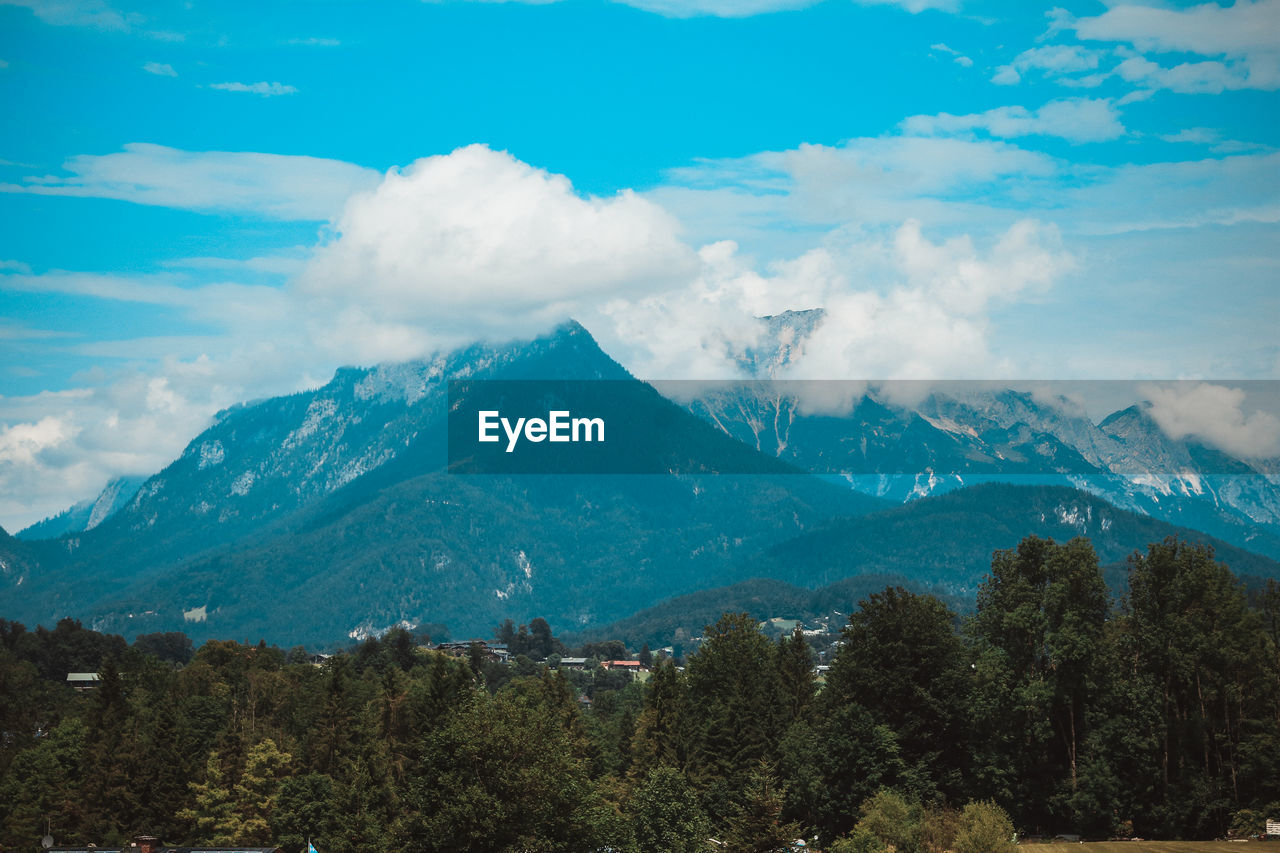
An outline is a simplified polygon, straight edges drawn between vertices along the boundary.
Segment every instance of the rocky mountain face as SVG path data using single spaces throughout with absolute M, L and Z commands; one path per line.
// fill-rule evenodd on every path
M 340 371 L 329 384 L 315 390 L 227 409 L 172 464 L 145 482 L 126 506 L 92 529 L 26 543 L 21 573 L 5 575 L 0 614 L 34 624 L 72 615 L 99 627 L 128 634 L 180 628 L 198 637 L 266 635 L 315 644 L 382 630 L 397 623 L 443 622 L 460 632 L 487 634 L 503 617 L 541 615 L 574 625 L 612 619 L 709 580 L 726 578 L 741 555 L 809 529 L 825 519 L 879 509 L 881 502 L 808 477 L 738 444 L 633 379 L 575 323 L 542 338 L 498 347 L 475 346 L 410 363 Z M 664 423 L 668 445 L 693 458 L 681 470 L 738 472 L 743 476 L 464 476 L 445 469 L 449 380 L 612 380 L 622 386 L 637 423 Z M 666 458 L 636 461 L 631 470 L 669 470 Z
M 1192 437 L 1172 440 L 1150 416 L 1148 404 L 1138 403 L 1094 423 L 1070 400 L 974 382 L 893 382 L 865 385 L 851 382 L 796 382 L 762 380 L 713 385 L 686 404 L 691 412 L 748 445 L 815 473 L 839 476 L 856 490 L 900 503 L 986 481 L 1069 485 L 1093 493 L 1120 507 L 1207 532 L 1238 545 L 1280 558 L 1280 459 L 1239 459 Z M 767 357 L 742 362 L 761 376 L 775 375 L 822 319 L 818 312 L 793 312 L 761 320 L 776 345 L 760 345 Z
M 146 480 L 146 476 L 122 476 L 111 479 L 97 497 L 79 502 L 55 516 L 36 523 L 14 534 L 18 539 L 33 540 L 54 538 L 69 533 L 78 533 L 95 528 L 128 504 Z

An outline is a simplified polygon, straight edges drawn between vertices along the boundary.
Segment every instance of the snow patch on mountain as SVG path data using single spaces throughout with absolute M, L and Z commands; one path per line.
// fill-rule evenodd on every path
M 229 490 L 229 494 L 233 496 L 243 496 L 247 495 L 253 486 L 257 476 L 256 472 L 251 470 L 244 472 L 233 481 Z
M 225 450 L 220 440 L 204 441 L 199 447 L 199 456 L 198 469 L 202 470 L 222 464 L 225 458 Z
M 325 421 L 335 416 L 338 409 L 337 401 L 326 397 L 317 397 L 309 405 L 305 413 L 303 421 L 299 427 L 287 435 L 281 445 L 281 449 L 288 451 L 299 447 L 318 432 Z
M 376 628 L 372 620 L 364 621 L 347 632 L 349 638 L 357 642 L 362 642 L 370 638 L 380 638 L 396 627 L 408 631 L 412 631 L 415 625 L 407 620 L 402 619 L 391 624 Z
M 1086 505 L 1082 511 L 1076 504 L 1069 507 L 1059 504 L 1053 509 L 1059 522 L 1064 525 L 1076 528 L 1082 533 L 1086 532 L 1089 524 L 1092 520 L 1092 506 Z

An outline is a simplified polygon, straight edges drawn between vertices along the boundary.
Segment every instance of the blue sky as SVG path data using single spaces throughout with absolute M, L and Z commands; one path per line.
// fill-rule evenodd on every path
M 794 370 L 803 377 L 1280 379 L 1280 152 L 1280 1 L 1027 3 L 972 0 L 568 0 L 546 3 L 431 2 L 129 3 L 118 0 L 0 0 L 0 523 L 12 531 L 97 491 L 110 475 L 158 471 L 224 405 L 322 383 L 337 365 L 413 357 L 477 337 L 521 336 L 574 315 L 638 376 L 723 376 L 757 331 L 751 318 L 789 308 L 826 307 L 831 318 Z

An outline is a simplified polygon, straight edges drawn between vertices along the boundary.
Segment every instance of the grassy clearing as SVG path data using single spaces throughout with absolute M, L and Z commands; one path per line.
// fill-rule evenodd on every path
M 1248 850 L 1254 853 L 1280 853 L 1280 842 L 1241 842 L 1147 841 L 1135 842 L 1088 842 L 1084 843 L 1026 844 L 1019 846 L 1019 853 L 1243 853 Z

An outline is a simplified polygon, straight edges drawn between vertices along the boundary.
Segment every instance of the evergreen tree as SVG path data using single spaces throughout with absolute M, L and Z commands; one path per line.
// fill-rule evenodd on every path
M 683 680 L 671 660 L 660 660 L 647 682 L 644 705 L 637 719 L 631 747 L 632 775 L 644 779 L 653 770 L 661 766 L 683 768 L 683 710 L 685 690 Z
M 715 820 L 729 814 L 740 801 L 748 780 L 761 760 L 775 760 L 778 741 L 777 687 L 774 648 L 747 613 L 723 615 L 715 625 L 705 628 L 703 643 L 689 661 L 687 672 L 687 715 L 689 720 L 690 750 L 687 762 L 689 776 L 701 793 L 706 811 Z
M 768 764 L 762 760 L 747 778 L 740 803 L 736 805 L 727 823 L 723 846 L 730 853 L 781 853 L 792 850 L 794 843 L 803 831 L 799 824 L 786 822 L 783 817 L 785 794 Z
M 585 763 L 575 759 L 569 735 L 558 716 L 507 690 L 493 697 L 477 692 L 438 730 L 425 734 L 421 775 L 411 778 L 403 791 L 392 843 L 397 847 L 428 851 L 449 851 L 467 849 L 498 851 L 584 849 L 611 844 L 618 829 L 614 814 L 587 777 Z
M 783 730 L 795 722 L 805 719 L 816 694 L 816 680 L 812 650 L 798 625 L 790 638 L 784 637 L 779 640 L 776 656 L 779 685 L 779 697 L 778 708 L 781 719 L 780 725 Z

